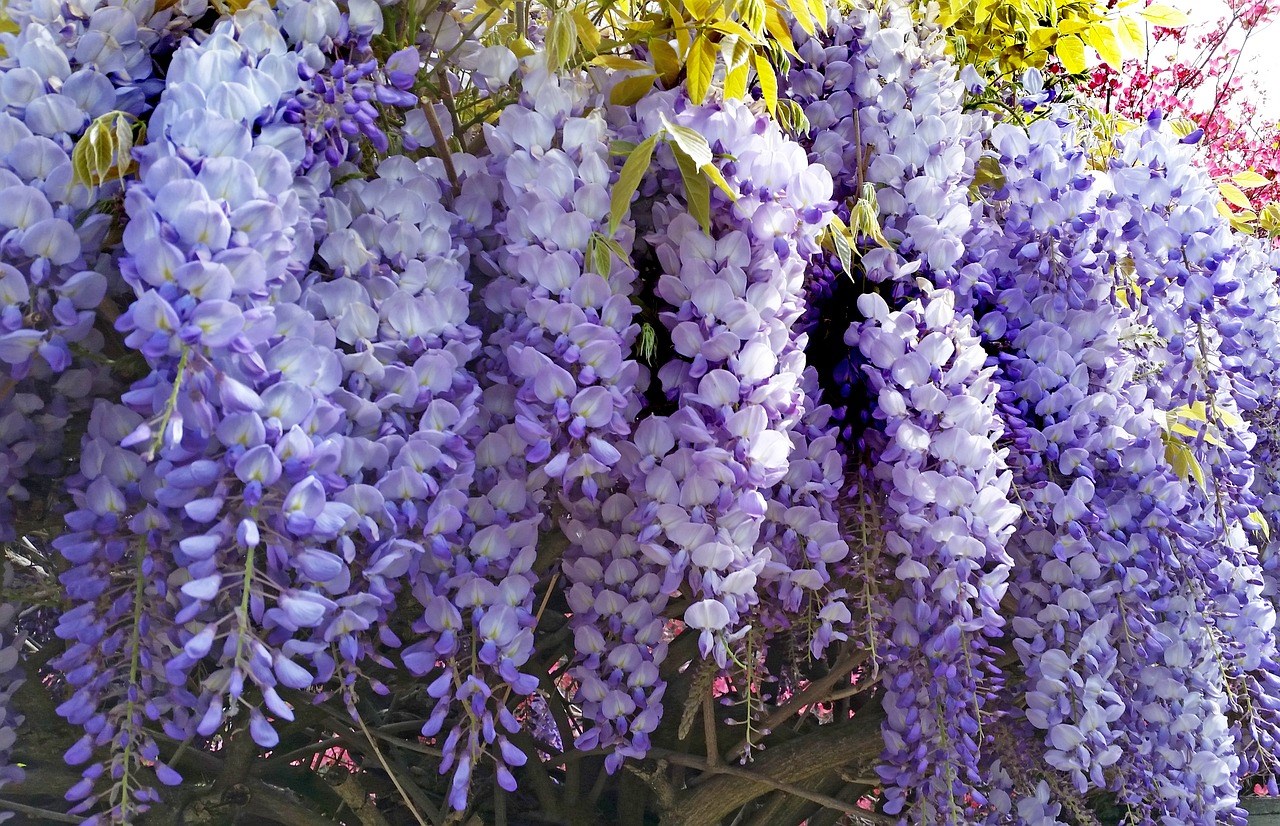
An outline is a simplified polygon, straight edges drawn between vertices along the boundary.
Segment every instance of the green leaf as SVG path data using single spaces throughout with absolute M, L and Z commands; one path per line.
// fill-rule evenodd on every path
M 615 105 L 630 106 L 635 104 L 647 94 L 657 79 L 657 74 L 640 74 L 621 79 L 614 85 L 610 92 L 610 103 Z
M 1057 54 L 1067 72 L 1071 74 L 1078 74 L 1086 71 L 1087 65 L 1085 58 L 1084 44 L 1080 37 L 1073 35 L 1058 39 L 1056 47 Z
M 778 83 L 776 74 L 766 55 L 757 53 L 752 56 L 762 97 L 770 114 L 776 117 L 778 100 Z
M 716 61 L 716 47 L 704 35 L 700 35 L 692 42 L 686 66 L 688 91 L 691 101 L 696 105 L 701 104 L 705 99 L 709 90 Z
M 1232 181 L 1239 187 L 1243 189 L 1249 189 L 1267 185 L 1272 182 L 1269 179 L 1253 170 L 1246 170 L 1232 175 Z
M 852 277 L 854 252 L 849 228 L 839 216 L 835 216 L 828 228 L 828 232 L 843 270 L 848 276 Z
M 112 111 L 95 118 L 88 126 L 72 150 L 72 163 L 73 173 L 77 181 L 88 186 L 95 186 L 104 184 L 113 171 L 121 180 L 129 170 L 134 139 L 133 131 L 135 120 L 131 116 L 119 111 Z
M 634 148 L 620 171 L 619 179 L 611 195 L 609 230 L 610 235 L 615 234 L 623 217 L 629 208 L 630 202 L 651 162 L 653 152 L 658 135 L 654 134 Z
M 709 145 L 705 137 L 694 129 L 672 123 L 664 113 L 660 115 L 665 130 L 671 142 L 682 151 L 694 163 L 695 169 L 711 163 L 713 156 Z
M 1247 196 L 1242 190 L 1233 184 L 1226 182 L 1221 182 L 1219 185 L 1219 191 L 1224 200 L 1233 205 L 1243 209 L 1251 209 L 1252 205 Z
M 123 185 L 125 173 L 134 144 L 134 137 L 132 127 L 128 119 L 122 114 L 115 119 L 114 128 L 115 148 L 115 168 L 118 179 Z
M 1187 25 L 1189 18 L 1184 12 L 1162 3 L 1154 3 L 1137 11 L 1138 15 L 1154 25 L 1169 28 L 1177 28 Z
M 592 271 L 603 276 L 607 276 L 610 269 L 611 254 L 609 249 L 602 241 L 602 236 L 598 233 L 593 233 L 588 243 L 588 260 L 591 264 Z
M 673 144 L 671 147 L 679 168 L 686 191 L 686 198 L 689 214 L 695 218 L 705 233 L 710 234 L 710 184 L 707 178 L 702 174 L 694 160 L 680 148 L 678 144 Z
M 1261 531 L 1266 539 L 1270 539 L 1270 528 L 1266 519 L 1259 511 L 1255 510 L 1246 517 L 1246 521 L 1252 524 L 1256 529 Z
M 977 162 L 975 170 L 974 184 L 980 186 L 990 186 L 997 189 L 1001 188 L 1007 183 L 1000 164 L 999 158 L 993 155 L 983 155 Z
M 571 13 L 567 10 L 561 9 L 554 13 L 546 33 L 546 48 L 550 70 L 554 72 L 563 67 L 576 50 L 578 41 L 577 25 Z

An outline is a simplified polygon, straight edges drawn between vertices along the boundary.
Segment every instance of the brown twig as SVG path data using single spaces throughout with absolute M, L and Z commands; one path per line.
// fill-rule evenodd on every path
M 855 805 L 823 794 L 813 792 L 793 784 L 761 773 L 730 765 L 711 765 L 702 759 L 676 752 L 655 748 L 650 751 L 651 756 L 660 757 L 671 763 L 682 765 L 712 774 L 743 778 L 809 801 L 830 809 L 840 811 L 854 818 L 870 824 L 891 824 L 895 822 L 890 818 L 870 812 Z
M 675 805 L 665 811 L 663 823 L 669 826 L 711 826 L 749 802 L 778 788 L 777 781 L 801 788 L 816 785 L 822 777 L 864 759 L 882 748 L 881 725 L 885 717 L 883 710 L 871 705 L 863 709 L 852 719 L 815 727 L 812 731 L 772 746 L 755 759 L 752 770 L 744 775 L 736 771 L 716 771 L 705 781 L 677 796 Z M 860 809 L 856 814 L 861 818 L 869 814 Z
M 84 822 L 85 818 L 27 805 L 8 800 L 0 799 L 0 809 L 8 810 L 18 813 L 40 818 L 42 822 L 48 821 L 70 823 L 76 824 Z
M 719 757 L 715 727 L 716 719 L 714 711 L 712 694 L 709 692 L 704 695 L 702 705 L 703 729 L 706 742 L 706 764 L 713 769 L 719 764 Z
M 428 822 L 423 817 L 401 783 L 397 773 L 393 771 L 382 753 L 360 714 L 356 712 L 354 716 L 362 732 L 365 736 L 377 759 L 395 786 L 406 806 L 420 826 L 429 826 Z
M 434 102 L 429 98 L 423 97 L 422 102 L 422 109 L 434 139 L 436 155 L 441 159 L 455 195 L 460 194 L 460 181 L 453 163 L 449 146 L 441 125 L 435 111 Z
M 827 695 L 842 678 L 848 675 L 866 660 L 866 653 L 853 656 L 847 656 L 837 661 L 826 675 L 812 682 L 789 700 L 786 704 L 775 710 L 763 720 L 760 727 L 765 731 L 773 730 L 798 712 L 803 707 L 827 700 Z M 748 745 L 744 738 L 723 754 L 726 762 L 736 759 Z

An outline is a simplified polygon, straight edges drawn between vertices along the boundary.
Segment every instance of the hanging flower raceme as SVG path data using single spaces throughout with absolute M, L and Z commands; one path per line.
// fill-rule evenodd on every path
M 1124 349 L 1119 338 L 1134 327 L 1120 303 L 1112 300 L 1115 283 L 1098 246 L 1123 241 L 1125 234 L 1102 224 L 1107 189 L 1086 171 L 1084 155 L 1072 148 L 1070 130 L 1053 116 L 1034 123 L 1029 133 L 1002 124 L 991 135 L 1004 174 L 992 234 L 975 233 L 975 258 L 991 278 L 992 297 L 977 325 L 997 356 L 1001 409 L 1017 455 L 1014 482 L 1024 506 L 1024 528 L 1010 545 L 1017 566 L 1012 592 L 1020 604 L 1011 628 L 1025 670 L 1026 719 L 1046 733 L 1048 764 L 1069 775 L 1080 794 L 1091 788 L 1113 788 L 1125 804 L 1188 823 L 1210 823 L 1235 807 L 1234 772 L 1220 673 L 1215 677 L 1206 621 L 1190 594 L 1177 557 L 1176 532 L 1186 524 L 1187 492 L 1166 461 L 1160 420 L 1143 387 L 1132 382 L 1140 361 Z M 1192 761 L 1199 767 L 1195 781 L 1184 773 Z
M 1000 608 L 1011 562 L 1004 548 L 1019 515 L 1009 500 L 1010 474 L 996 445 L 1004 430 L 995 413 L 996 387 L 984 365 L 986 353 L 972 329 L 970 318 L 956 315 L 954 293 L 936 289 L 894 313 L 875 292 L 858 299 L 865 321 L 852 326 L 846 340 L 859 350 L 876 404 L 875 417 L 883 422 L 885 443 L 874 458 L 874 479 L 883 492 L 886 514 L 884 545 L 900 589 L 892 604 L 886 644 L 877 654 L 886 657 L 885 779 L 888 812 L 898 813 L 910 801 L 916 822 L 955 822 L 971 818 L 968 806 L 982 803 L 981 726 L 999 682 L 991 642 L 1003 635 L 1004 621 Z
M 1246 527 L 1263 532 L 1253 537 L 1258 544 L 1259 580 L 1247 584 L 1250 600 L 1238 600 L 1237 612 L 1265 617 L 1265 609 L 1258 604 L 1269 605 L 1274 612 L 1280 603 L 1280 544 L 1276 532 L 1280 510 L 1280 457 L 1277 453 L 1277 441 L 1280 437 L 1280 416 L 1275 389 L 1277 362 L 1270 355 L 1280 343 L 1276 333 L 1280 328 L 1280 259 L 1275 252 L 1264 249 L 1259 242 L 1244 243 L 1239 266 L 1250 276 L 1242 280 L 1240 302 L 1252 311 L 1249 323 L 1241 327 L 1235 341 L 1241 345 L 1239 353 L 1229 361 L 1247 391 L 1240 393 L 1241 414 L 1255 440 L 1250 454 L 1255 470 L 1251 488 L 1257 510 L 1245 516 Z M 1255 714 L 1245 719 L 1244 734 L 1261 748 L 1249 755 L 1253 772 L 1277 774 L 1275 755 L 1280 746 L 1280 733 L 1273 729 L 1274 714 Z M 1256 678 L 1268 696 L 1280 689 L 1269 677 L 1266 660 L 1260 656 L 1257 665 L 1263 673 Z M 1276 644 L 1273 627 L 1271 641 L 1256 648 L 1263 655 Z
M 980 119 L 961 110 L 964 90 L 945 51 L 945 38 L 930 22 L 916 23 L 906 3 L 860 3 L 834 17 L 829 28 L 810 37 L 797 30 L 797 48 L 802 58 L 783 81 L 781 94 L 803 107 L 810 132 L 802 139 L 812 158 L 826 166 L 833 175 L 838 215 L 851 230 L 855 272 L 843 273 L 845 262 L 828 250 L 810 261 L 806 282 L 808 305 L 802 324 L 810 333 L 809 357 L 818 368 L 825 399 L 830 403 L 855 484 L 847 498 L 861 500 L 859 523 L 862 527 L 878 488 L 865 464 L 884 439 L 872 417 L 875 393 L 867 387 L 859 353 L 842 345 L 849 324 L 858 320 L 856 307 L 862 279 L 891 282 L 887 292 L 899 300 L 918 294 L 917 278 L 952 289 L 960 313 L 971 304 L 975 276 L 961 272 L 962 237 L 973 220 L 967 192 L 981 144 Z M 863 613 L 874 618 L 884 606 L 872 580 L 886 574 L 863 566 L 854 575 L 865 582 L 860 591 Z
M 14 505 L 32 498 L 24 480 L 38 478 L 52 482 L 65 476 L 65 435 L 71 419 L 84 417 L 93 400 L 116 386 L 106 365 L 83 354 L 102 352 L 105 338 L 95 326 L 98 308 L 108 291 L 110 272 L 119 284 L 118 269 L 101 248 L 112 219 L 104 214 L 92 214 L 97 192 L 76 182 L 70 156 L 50 138 L 36 134 L 19 118 L 0 113 L 0 291 L 0 490 L 0 538 L 15 539 Z
M 149 500 L 159 483 L 153 469 L 134 451 L 119 446 L 142 422 L 141 416 L 121 405 L 99 401 L 92 412 L 82 450 L 79 475 L 69 481 L 76 507 L 67 515 L 67 530 L 53 544 L 71 566 L 59 579 L 72 607 L 60 616 L 55 633 L 68 647 L 52 664 L 64 675 L 70 694 L 56 709 L 72 725 L 85 727 L 85 734 L 66 752 L 65 761 L 74 766 L 88 763 L 79 782 L 66 793 L 78 812 L 98 806 L 105 822 L 130 822 L 158 798 L 148 779 L 155 776 L 168 785 L 179 782 L 178 774 L 159 759 L 159 747 L 146 727 L 157 725 L 176 708 L 190 707 L 197 699 L 185 685 L 169 683 L 163 667 L 172 650 L 175 622 L 169 578 L 174 572 L 169 518 Z
M 1257 251 L 1241 246 L 1217 211 L 1218 188 L 1189 162 L 1192 149 L 1161 128 L 1160 113 L 1153 113 L 1146 128 L 1128 134 L 1108 172 L 1116 191 L 1106 218 L 1116 229 L 1132 221 L 1144 230 L 1128 241 L 1124 272 L 1142 298 L 1135 308 L 1137 320 L 1155 334 L 1137 348 L 1152 399 L 1166 414 L 1166 451 L 1189 478 L 1187 528 L 1177 536 L 1179 557 L 1200 611 L 1214 630 L 1213 657 L 1225 683 L 1230 714 L 1241 728 L 1242 775 L 1273 773 L 1280 764 L 1274 709 L 1280 708 L 1280 672 L 1276 671 L 1275 605 L 1263 598 L 1263 569 L 1256 543 L 1266 541 L 1259 531 L 1262 503 L 1254 492 L 1256 438 L 1242 413 L 1257 409 L 1260 401 L 1247 362 L 1256 363 L 1247 351 L 1266 341 L 1267 305 L 1249 300 L 1267 287 L 1245 287 L 1245 281 L 1265 285 L 1272 277 Z
M 999 607 L 1011 563 L 1004 549 L 1016 521 L 1003 452 L 995 446 L 1004 429 L 994 414 L 995 392 L 971 316 L 973 275 L 962 272 L 963 236 L 973 220 L 966 193 L 980 141 L 980 121 L 961 112 L 964 89 L 946 55 L 939 31 L 915 25 L 905 4 L 859 5 L 798 46 L 804 59 L 787 78 L 786 95 L 804 107 L 810 127 L 810 154 L 831 169 L 846 220 L 858 236 L 883 231 L 881 243 L 859 251 L 855 272 L 838 277 L 829 272 L 830 256 L 821 256 L 811 270 L 812 317 L 836 325 L 816 332 L 812 352 L 824 367 L 847 449 L 866 458 L 854 463 L 850 497 L 863 502 L 862 509 L 883 512 L 884 537 L 872 536 L 885 569 L 847 572 L 867 581 L 862 598 L 872 623 L 873 656 L 887 663 L 885 779 L 888 809 L 896 813 L 908 805 L 920 822 L 971 817 L 986 788 L 981 724 L 1000 682 L 991 644 L 1003 634 L 1004 620 Z M 856 297 L 855 281 L 884 283 L 883 293 L 897 302 L 920 295 L 897 313 L 875 292 Z M 882 575 L 897 580 L 895 592 L 882 595 L 874 580 Z M 831 338 L 844 329 L 848 348 L 832 350 Z
M 147 548 L 170 548 L 171 587 L 132 615 L 131 628 L 150 626 L 174 652 L 125 669 L 132 681 L 160 670 L 178 701 L 163 709 L 146 706 L 149 718 L 164 712 L 166 730 L 177 738 L 218 732 L 227 713 L 247 704 L 251 737 L 261 746 L 274 746 L 279 737 L 258 702 L 276 719 L 293 719 L 277 687 L 304 688 L 354 667 L 362 652 L 358 638 L 376 619 L 378 598 L 352 586 L 345 566 L 354 553 L 355 508 L 340 495 L 362 462 L 342 449 L 343 410 L 325 397 L 337 389 L 342 374 L 336 354 L 305 337 L 288 337 L 273 309 L 298 295 L 297 274 L 311 254 L 311 229 L 303 205 L 325 181 L 293 178 L 306 152 L 303 134 L 277 121 L 281 101 L 297 86 L 302 56 L 287 49 L 276 11 L 256 4 L 221 23 L 203 43 L 183 45 L 170 63 L 166 90 L 150 123 L 152 139 L 140 151 L 139 181 L 128 189 L 122 272 L 137 296 L 117 324 L 152 369 L 124 398 L 144 418 L 112 444 L 125 444 L 143 502 L 122 502 L 85 467 L 84 505 L 68 520 L 74 531 L 58 547 L 88 575 L 130 550 L 137 561 L 134 605 L 140 605 L 151 573 Z M 108 672 L 71 712 L 139 694 Z M 128 796 L 145 803 L 149 793 L 130 788 L 115 774 L 111 818 L 128 818 Z M 85 626 L 102 619 L 98 601 L 86 593 L 78 618 Z M 155 754 L 124 749 L 124 761 L 155 760 Z M 134 707 L 126 716 L 130 732 L 142 727 L 141 711 Z M 188 682 L 197 665 L 209 671 L 198 687 Z M 106 503 L 95 510 L 90 491 L 97 484 Z M 172 618 L 168 629 L 150 620 L 152 611 Z M 117 525 L 96 518 L 105 506 Z M 262 698 L 247 703 L 246 683 Z
M 652 441 L 661 452 L 643 454 L 656 520 L 662 531 L 648 538 L 650 552 L 686 579 L 694 600 L 683 619 L 700 632 L 702 653 L 724 667 L 732 645 L 748 631 L 763 580 L 791 576 L 782 554 L 760 542 L 771 489 L 786 476 L 792 444 L 790 432 L 803 415 L 803 339 L 793 335 L 792 326 L 803 310 L 802 287 L 805 260 L 817 250 L 817 236 L 827 220 L 831 176 L 821 167 L 808 165 L 801 148 L 739 102 L 693 106 L 675 92 L 648 97 L 637 109 L 639 137 L 668 135 L 674 147 L 658 151 L 659 173 L 643 192 L 683 193 L 683 181 L 703 175 L 688 136 L 702 135 L 710 152 L 734 156 L 719 172 L 736 197 L 732 202 L 721 192 L 712 193 L 713 219 L 706 231 L 673 200 L 653 204 L 652 233 L 645 238 L 662 273 L 654 289 L 675 356 L 657 371 L 662 393 L 680 407 L 661 424 L 670 437 Z M 826 538 L 817 555 L 841 559 L 848 550 L 837 534 L 814 524 L 815 536 Z
M 18 609 L 13 604 L 0 605 L 0 786 L 9 783 L 21 782 L 25 774 L 21 766 L 13 765 L 10 760 L 10 751 L 17 741 L 17 729 L 23 722 L 23 717 L 13 705 L 14 695 L 24 682 L 20 659 L 23 638 L 20 632 L 16 633 Z M 6 564 L 3 575 L 3 585 L 8 590 L 13 580 L 12 572 Z M 6 813 L 0 819 L 8 819 Z
M 610 190 L 618 178 L 608 150 L 610 130 L 585 78 L 557 78 L 535 63 L 523 74 L 525 97 L 520 105 L 508 107 L 486 136 L 505 209 L 492 255 L 496 276 L 486 288 L 486 307 L 495 314 L 493 363 L 514 403 L 514 425 L 526 447 L 530 488 L 545 487 L 568 544 L 560 571 L 566 580 L 576 654 L 569 667 L 588 726 L 575 744 L 580 748 L 609 747 L 608 767 L 615 770 L 624 756 L 642 756 L 660 717 L 663 690 L 657 668 L 665 656 L 661 615 L 668 589 L 656 562 L 640 552 L 644 490 L 637 483 L 631 423 L 641 410 L 641 382 L 649 377 L 630 356 L 640 328 L 635 322 L 636 271 L 630 260 L 634 232 L 630 223 L 610 226 Z
M 130 140 L 138 118 L 153 102 L 162 84 L 153 75 L 153 54 L 166 55 L 188 19 L 175 9 L 157 14 L 141 6 L 107 3 L 90 12 L 78 6 L 24 2 L 7 4 L 5 14 L 17 27 L 16 33 L 0 35 L 0 98 L 0 171 L 0 358 L 0 490 L 6 492 L 0 510 L 0 536 L 13 537 L 12 503 L 31 498 L 21 480 L 38 477 L 50 485 L 65 476 L 66 433 L 81 429 L 94 400 L 119 390 L 103 355 L 105 339 L 96 325 L 100 303 L 123 288 L 111 249 L 103 247 L 113 218 L 97 206 L 118 197 L 129 159 L 127 149 L 118 145 L 118 130 Z M 95 130 L 97 156 L 84 159 L 72 148 L 88 129 Z

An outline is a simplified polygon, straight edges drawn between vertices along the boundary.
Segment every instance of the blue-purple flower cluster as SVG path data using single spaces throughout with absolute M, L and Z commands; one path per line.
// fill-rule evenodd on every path
M 23 769 L 10 763 L 10 752 L 17 741 L 17 729 L 23 724 L 23 716 L 13 705 L 14 694 L 21 688 L 25 680 L 20 664 L 23 635 L 17 631 L 18 606 L 7 603 L 0 606 L 0 787 L 9 783 L 21 782 L 25 775 Z M 6 564 L 3 575 L 3 585 L 7 590 L 13 583 L 12 571 Z M 0 820 L 10 819 L 11 813 L 0 814 Z
M 901 589 L 891 608 L 888 640 L 880 654 L 887 658 L 885 764 L 880 771 L 886 782 L 887 811 L 897 814 L 913 794 L 920 820 L 960 821 L 970 801 L 981 803 L 981 725 L 998 683 L 992 644 L 1004 631 L 1000 608 L 1011 563 L 1004 547 L 1020 515 L 1009 500 L 1011 476 L 996 445 L 1004 430 L 995 413 L 997 387 L 984 365 L 986 355 L 966 316 L 956 316 L 954 292 L 938 288 L 893 313 L 880 295 L 869 293 L 858 299 L 864 321 L 854 325 L 846 337 L 866 361 L 864 372 L 876 400 L 875 417 L 883 422 L 884 444 L 874 457 L 874 473 L 887 511 L 884 549 Z
M 1130 163 L 1118 160 L 1110 177 L 1090 172 L 1069 128 L 1056 112 L 1029 129 L 997 126 L 991 137 L 1004 174 L 995 231 L 1007 239 L 1003 244 L 978 229 L 975 259 L 990 276 L 991 302 L 980 308 L 979 328 L 996 354 L 1003 412 L 1017 456 L 1015 481 L 1029 525 L 1011 543 L 1017 573 L 1012 590 L 1020 605 L 1012 626 L 1026 676 L 1026 717 L 1047 735 L 1049 765 L 1071 776 L 1078 792 L 1109 788 L 1130 808 L 1181 823 L 1213 823 L 1234 815 L 1241 773 L 1234 733 L 1227 716 L 1235 632 L 1212 592 L 1247 569 L 1230 571 L 1248 555 L 1240 525 L 1217 524 L 1198 503 L 1203 472 L 1178 473 L 1190 461 L 1167 397 L 1147 389 L 1195 365 L 1195 348 L 1163 349 L 1171 339 L 1196 332 L 1187 316 L 1168 315 L 1162 331 L 1127 305 L 1170 307 L 1144 277 L 1132 278 L 1134 262 L 1154 260 L 1138 238 L 1170 237 L 1178 223 L 1163 216 L 1148 237 L 1134 231 L 1131 217 L 1173 197 L 1157 185 L 1134 191 L 1124 185 Z M 1236 547 L 1211 574 L 1198 547 Z M 1152 370 L 1159 352 L 1171 357 Z
M 129 822 L 181 780 L 154 732 L 199 746 L 229 736 L 277 749 L 301 698 L 341 701 L 360 725 L 379 694 L 416 708 L 416 749 L 437 754 L 440 805 L 467 812 L 480 778 L 517 793 L 528 760 L 566 766 L 599 756 L 608 775 L 662 743 L 671 674 L 709 693 L 686 701 L 716 731 L 715 694 L 755 718 L 805 689 L 811 669 L 856 660 L 848 685 L 880 697 L 885 711 L 877 807 L 907 823 L 1056 823 L 1079 818 L 1084 797 L 1103 793 L 1142 823 L 1241 823 L 1240 784 L 1280 767 L 1280 670 L 1275 623 L 1280 577 L 1279 413 L 1280 265 L 1258 244 L 1240 242 L 1216 213 L 1214 189 L 1155 116 L 1091 164 L 1062 109 L 1044 106 L 1037 76 L 1025 78 L 1030 126 L 965 113 L 965 88 L 936 28 L 898 1 L 857 0 L 815 36 L 801 36 L 779 94 L 803 110 L 810 130 L 792 138 L 753 99 L 691 102 L 684 88 L 657 88 L 632 106 L 609 105 L 617 78 L 600 66 L 550 71 L 544 50 L 522 57 L 441 8 L 405 43 L 406 10 L 368 0 L 255 0 L 244 7 L 21 1 L 5 9 L 19 30 L 0 39 L 0 521 L 0 538 L 12 538 L 29 481 L 68 493 L 56 659 L 60 715 L 83 731 L 65 758 L 84 770 L 67 797 L 98 822 Z M 18 655 L 12 607 L 0 606 L 0 757 L 14 741 Z M 72 160 L 108 120 L 138 139 L 138 148 L 97 157 L 93 181 Z M 858 230 L 849 273 L 825 239 L 837 218 Z M 78 464 L 67 461 L 64 438 L 84 430 Z M 1010 764 L 1019 737 L 1038 771 Z M 742 756 L 768 736 L 748 725 Z M 623 170 L 651 148 L 649 168 Z
M 56 486 L 68 474 L 66 433 L 81 430 L 94 398 L 110 395 L 120 387 L 107 366 L 102 332 L 95 325 L 116 273 L 115 252 L 107 242 L 113 218 L 97 206 L 118 196 L 128 157 L 114 159 L 118 180 L 85 181 L 73 170 L 72 147 L 92 120 L 117 113 L 128 121 L 147 111 L 163 84 L 154 74 L 153 56 L 172 49 L 173 38 L 204 5 L 199 2 L 154 13 L 150 7 L 111 2 L 90 10 L 78 4 L 23 2 L 7 4 L 5 14 L 18 30 L 0 37 L 0 178 L 0 424 L 0 537 L 14 539 L 14 503 L 33 499 L 22 480 L 38 478 L 41 488 Z

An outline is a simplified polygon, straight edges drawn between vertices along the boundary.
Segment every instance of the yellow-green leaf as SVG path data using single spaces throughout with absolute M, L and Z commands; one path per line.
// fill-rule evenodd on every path
M 778 97 L 778 84 L 776 74 L 766 55 L 758 53 L 752 56 L 762 97 L 770 114 L 776 116 Z
M 1057 54 L 1067 72 L 1073 74 L 1084 72 L 1087 67 L 1084 49 L 1084 44 L 1080 37 L 1075 35 L 1059 38 L 1057 42 Z
M 1242 417 L 1233 411 L 1221 409 L 1215 409 L 1217 418 L 1222 425 L 1237 431 L 1242 430 L 1246 428 L 1246 424 Z
M 615 234 L 623 217 L 629 208 L 630 202 L 651 162 L 658 135 L 654 134 L 636 146 L 627 158 L 621 170 L 620 175 L 611 195 L 609 235 Z
M 689 12 L 692 19 L 699 21 L 704 21 L 709 17 L 712 5 L 710 0 L 684 0 L 684 6 Z
M 591 236 L 588 245 L 588 260 L 591 264 L 593 272 L 608 277 L 610 271 L 611 255 L 609 248 L 601 241 L 602 236 L 596 233 Z
M 731 187 L 720 171 L 714 164 L 709 163 L 702 166 L 701 169 L 706 176 L 732 201 L 736 201 L 739 197 L 737 192 Z
M 599 51 L 602 38 L 598 29 L 584 9 L 580 7 L 573 7 L 572 14 L 575 23 L 579 42 L 589 54 L 594 54 Z
M 1170 411 L 1170 414 L 1177 417 L 1193 421 L 1204 422 L 1208 421 L 1206 408 L 1203 402 L 1197 402 L 1191 405 L 1182 405 Z
M 1251 209 L 1252 205 L 1247 196 L 1240 188 L 1233 184 L 1228 182 L 1221 182 L 1219 185 L 1219 191 L 1223 199 L 1227 202 L 1242 209 Z
M 1269 524 L 1264 516 L 1259 511 L 1255 510 L 1246 517 L 1246 521 L 1252 524 L 1255 528 L 1263 533 L 1264 538 L 1269 539 L 1270 535 L 1270 529 Z
M 967 5 L 967 0 L 941 0 L 939 13 L 937 21 L 939 26 L 945 30 L 950 30 L 960 18 Z
M 1089 44 L 1097 51 L 1104 62 L 1114 69 L 1121 69 L 1123 58 L 1121 47 L 1114 31 L 1104 23 L 1097 23 L 1089 26 Z
M 660 114 L 661 120 L 671 142 L 693 161 L 695 168 L 699 169 L 712 161 L 713 157 L 710 147 L 705 136 L 691 128 L 673 123 L 664 114 Z
M 814 21 L 806 0 L 788 0 L 788 4 L 792 11 L 798 24 L 805 33 L 811 36 L 815 35 L 815 28 Z
M 1048 26 L 1036 28 L 1031 34 L 1028 43 L 1028 49 L 1034 51 L 1046 49 L 1055 43 L 1060 34 L 1059 30 Z
M 1266 206 L 1263 210 L 1260 217 L 1260 222 L 1264 230 L 1271 234 L 1273 234 L 1280 230 L 1280 204 L 1272 203 Z
M 1185 26 L 1189 21 L 1189 17 L 1183 12 L 1171 6 L 1161 3 L 1155 3 L 1149 6 L 1137 10 L 1137 14 L 1154 25 L 1164 27 L 1175 28 Z
M 630 71 L 645 70 L 652 71 L 651 65 L 641 60 L 610 54 L 603 54 L 592 59 L 592 64 L 620 71 Z
M 1232 175 L 1232 181 L 1239 187 L 1243 189 L 1247 189 L 1259 187 L 1272 183 L 1269 179 L 1253 170 L 1246 170 Z
M 114 161 L 116 176 L 123 185 L 125 175 L 128 169 L 134 144 L 134 137 L 130 120 L 123 115 L 118 115 L 114 123 Z
M 617 105 L 628 106 L 634 105 L 648 93 L 657 79 L 657 75 L 649 73 L 624 77 L 614 85 L 610 92 L 610 103 Z
M 749 71 L 748 63 L 742 62 L 729 71 L 726 77 L 724 85 L 724 97 L 728 100 L 742 99 L 746 96 Z
M 1126 16 L 1114 19 L 1113 25 L 1123 53 L 1127 57 L 1137 56 L 1142 53 L 1145 47 L 1145 38 L 1141 27 L 1136 20 Z
M 1005 185 L 1006 180 L 998 157 L 991 155 L 982 155 L 975 166 L 974 183 L 979 186 L 987 185 L 999 189 Z
M 679 8 L 679 4 L 672 0 L 668 0 L 664 4 L 672 21 L 672 27 L 675 33 L 677 44 L 677 52 L 682 55 L 687 54 L 691 47 L 690 39 L 691 35 L 691 30 Z
M 716 48 L 705 36 L 700 35 L 692 42 L 687 63 L 687 79 L 689 95 L 694 104 L 700 104 L 704 101 L 709 90 L 716 60 Z
M 1205 476 L 1202 468 L 1189 447 L 1175 436 L 1165 433 L 1166 458 L 1174 472 L 1181 478 L 1192 478 L 1203 488 L 1205 484 Z
M 828 235 L 831 240 L 843 270 L 847 275 L 852 276 L 853 270 L 853 260 L 854 248 L 849 228 L 839 216 L 833 214 L 833 219 L 828 228 Z
M 680 72 L 682 65 L 674 48 L 665 40 L 656 37 L 649 40 L 649 51 L 653 60 L 654 66 L 665 85 L 670 86 L 674 84 Z
M 573 16 L 569 11 L 562 9 L 556 11 L 553 15 L 546 34 L 546 46 L 549 68 L 553 72 L 564 66 L 576 50 L 578 41 L 577 26 Z
M 817 28 L 825 30 L 827 28 L 828 20 L 826 3 L 822 0 L 808 0 L 809 9 L 815 21 Z
M 710 233 L 710 185 L 708 179 L 699 172 L 698 165 L 676 145 L 672 145 L 672 151 L 679 167 L 686 192 L 687 207 L 691 216 L 695 218 L 705 233 Z
M 777 8 L 771 6 L 766 10 L 765 23 L 766 29 L 773 39 L 782 49 L 785 53 L 798 59 L 798 55 L 788 26 Z
M 748 63 L 750 57 L 755 51 L 746 36 L 730 35 L 721 39 L 719 46 L 719 51 L 727 70 L 731 71 L 741 65 Z M 746 34 L 745 29 L 741 31 Z
M 740 0 L 738 12 L 741 22 L 752 35 L 758 37 L 763 34 L 766 14 L 765 0 Z
M 136 119 L 120 111 L 112 111 L 95 118 L 88 126 L 72 149 L 72 170 L 77 182 L 90 186 L 104 184 L 112 173 L 122 179 L 132 166 L 131 155 L 134 144 L 133 130 Z
M 1174 134 L 1181 138 L 1185 138 L 1197 128 L 1195 122 L 1188 118 L 1176 118 L 1169 122 L 1171 128 Z

